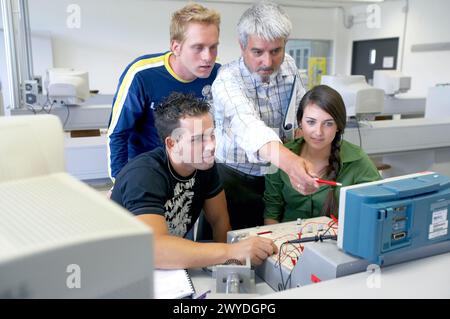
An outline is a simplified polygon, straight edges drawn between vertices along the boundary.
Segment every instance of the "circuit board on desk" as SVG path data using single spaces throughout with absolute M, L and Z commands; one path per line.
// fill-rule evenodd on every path
M 228 241 L 231 242 L 249 237 L 258 236 L 272 239 L 274 243 L 281 252 L 281 264 L 289 269 L 293 268 L 303 252 L 304 244 L 297 244 L 281 245 L 285 242 L 302 238 L 313 237 L 325 233 L 325 231 L 333 235 L 337 235 L 337 221 L 326 216 L 308 219 L 299 219 L 295 221 L 257 227 L 244 229 L 230 232 Z M 279 258 L 278 253 L 269 257 L 275 262 L 279 263 L 278 258 Z M 230 233 L 233 234 L 230 241 Z
M 337 220 L 324 216 L 320 217 L 257 227 L 238 230 L 228 232 L 228 242 L 232 243 L 254 236 L 259 236 L 272 239 L 280 252 L 271 256 L 260 266 L 255 269 L 257 274 L 271 286 L 274 290 L 278 290 L 305 285 L 316 282 L 333 278 L 365 269 L 364 264 L 338 250 L 335 241 L 299 243 L 286 243 L 293 240 L 324 235 L 338 235 L 338 224 Z

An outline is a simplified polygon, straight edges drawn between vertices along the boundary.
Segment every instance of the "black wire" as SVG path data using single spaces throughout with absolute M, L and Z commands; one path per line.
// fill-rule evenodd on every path
M 39 112 L 39 113 L 43 112 L 47 112 L 45 113 L 50 114 L 46 111 L 45 107 L 46 108 L 49 103 L 49 99 L 48 94 L 47 94 L 45 103 L 43 103 Z
M 288 282 L 289 284 L 289 288 L 291 288 L 292 280 L 291 281 L 292 277 L 292 274 L 295 268 L 295 265 L 291 270 L 287 279 L 286 280 L 285 284 L 284 285 L 284 289 L 285 291 L 288 287 Z M 293 245 L 294 244 L 290 244 L 292 245 L 296 248 L 298 248 Z M 297 257 L 297 261 L 298 263 L 298 259 Z
M 38 111 L 34 106 L 34 105 L 26 103 L 25 104 L 28 110 L 30 110 L 35 115 L 40 114 L 38 113 L 46 112 L 48 115 L 51 112 L 53 105 L 55 102 L 51 103 L 47 92 L 46 101 L 42 105 L 38 103 L 34 104 L 38 107 L 40 107 L 40 109 Z M 50 106 L 49 110 L 46 110 L 46 108 L 49 104 Z
M 212 270 L 210 269 L 207 268 L 209 267 L 202 267 L 202 269 L 203 271 L 208 273 L 212 273 Z
M 291 269 L 291 270 L 286 280 L 287 281 L 284 281 L 283 272 L 282 270 L 281 255 L 282 246 L 286 244 L 293 244 L 289 241 L 285 241 L 287 242 L 283 242 L 280 246 L 278 254 L 278 262 L 280 270 L 280 273 L 281 283 L 278 284 L 278 289 L 279 291 L 286 290 L 289 282 L 289 287 L 291 284 L 291 280 L 293 271 L 295 267 Z M 293 246 L 296 248 L 294 245 Z
M 320 234 L 322 235 L 316 235 L 312 237 L 308 237 L 295 240 L 288 241 L 287 243 L 294 244 L 310 242 L 319 242 L 317 241 L 323 242 L 323 240 L 331 239 L 333 240 L 337 240 L 337 236 L 335 235 L 326 235 Z
M 47 110 L 47 114 L 51 114 L 52 108 L 53 110 L 53 104 L 54 106 L 55 102 L 52 102 L 50 105 L 50 107 L 48 111 Z
M 47 91 L 46 97 L 46 101 L 42 109 L 48 114 L 52 114 L 51 113 L 53 106 L 56 102 L 56 101 L 51 102 L 51 100 L 50 100 L 48 92 Z M 49 109 L 47 110 L 45 110 L 46 105 L 47 106 L 50 105 Z
M 322 232 L 322 236 L 326 234 L 332 227 L 332 226 L 336 224 L 336 221 L 333 221 L 329 226 L 327 230 L 323 233 Z
M 334 220 L 329 226 L 327 230 L 322 234 L 311 237 L 302 238 L 300 239 L 283 242 L 280 246 L 278 253 L 278 263 L 280 271 L 280 275 L 281 283 L 278 284 L 278 289 L 279 291 L 287 289 L 288 283 L 291 284 L 292 280 L 292 274 L 295 267 L 291 269 L 285 283 L 283 275 L 281 259 L 281 253 L 283 245 L 287 244 L 291 244 L 291 245 L 309 242 L 318 242 L 318 241 L 322 242 L 329 239 L 333 240 L 337 240 L 337 235 L 325 235 L 331 228 L 336 222 Z
M 359 122 L 358 118 L 355 118 L 356 122 L 357 130 L 358 130 L 359 140 L 359 145 L 362 150 L 362 139 L 360 129 Z
M 28 110 L 30 110 L 35 116 L 37 113 L 35 109 L 31 104 L 25 103 L 26 106 Z
M 282 269 L 281 260 L 281 253 L 283 245 L 287 244 L 287 242 L 283 242 L 280 246 L 278 254 L 278 261 L 280 272 L 281 284 L 281 288 L 279 283 L 278 287 L 279 291 L 285 290 L 284 286 L 284 282 Z
M 264 121 L 263 118 L 261 111 L 261 108 L 259 100 L 258 89 L 256 83 L 256 79 L 255 81 L 252 77 L 252 81 L 254 85 L 256 98 L 258 110 L 260 117 L 261 121 Z M 279 87 L 278 83 L 278 79 L 279 78 L 275 77 L 277 90 L 276 93 L 280 107 L 278 109 L 277 107 L 277 112 L 281 115 L 282 121 L 283 119 L 283 112 L 279 109 L 282 109 L 282 105 L 281 100 Z M 272 125 L 273 127 L 275 123 L 274 121 L 274 117 L 272 114 Z M 269 105 L 271 105 L 270 100 L 270 91 L 269 93 L 268 101 Z M 267 108 L 270 110 L 270 107 Z M 288 99 L 288 103 L 289 105 L 289 101 Z M 270 115 L 269 118 L 267 119 L 270 119 Z M 289 108 L 285 109 L 288 110 L 288 109 Z
M 289 288 L 291 288 L 292 280 L 291 281 L 292 274 L 295 268 L 296 267 L 293 267 L 290 272 L 288 277 L 286 281 L 285 288 L 286 290 L 289 282 Z
M 316 242 L 330 239 L 333 240 L 337 240 L 337 235 L 325 235 L 332 227 L 337 221 L 333 221 L 329 226 L 325 232 L 319 235 L 315 235 L 314 237 L 309 237 L 283 242 L 280 246 L 278 253 L 278 262 L 280 273 L 281 283 L 278 284 L 278 291 L 286 290 L 289 282 L 289 287 L 292 282 L 292 274 L 295 267 L 291 269 L 285 283 L 283 275 L 281 259 L 281 253 L 283 245 L 288 244 L 292 244 L 295 248 L 294 244 L 298 244 L 308 242 Z
M 65 107 L 66 105 L 67 113 L 66 118 L 63 125 L 63 129 L 65 130 L 65 127 L 68 121 L 70 114 L 70 109 L 68 105 L 64 103 Z
M 300 81 L 301 85 L 305 92 L 307 91 L 305 86 L 301 77 L 301 74 L 299 74 L 298 77 Z

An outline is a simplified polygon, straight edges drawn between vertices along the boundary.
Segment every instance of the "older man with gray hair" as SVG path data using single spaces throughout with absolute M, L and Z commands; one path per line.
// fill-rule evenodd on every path
M 288 150 L 282 143 L 286 138 L 282 123 L 288 109 L 291 92 L 296 92 L 295 103 L 297 107 L 305 91 L 298 81 L 294 81 L 295 77 L 300 78 L 293 58 L 285 53 L 285 46 L 292 28 L 289 18 L 279 5 L 269 2 L 261 2 L 254 5 L 243 14 L 238 23 L 239 40 L 242 56 L 237 60 L 223 66 L 212 86 L 217 144 L 216 157 L 220 176 L 224 185 L 231 225 L 234 230 L 263 224 L 264 203 L 262 198 L 265 186 L 264 175 L 271 163 L 286 172 L 292 184 L 301 194 L 311 194 L 317 190 L 318 184 L 309 173 L 312 169 L 311 163 Z M 294 84 L 298 87 L 292 90 Z

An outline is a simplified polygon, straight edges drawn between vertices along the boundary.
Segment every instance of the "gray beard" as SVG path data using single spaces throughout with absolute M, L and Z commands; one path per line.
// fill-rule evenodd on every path
M 270 83 L 275 80 L 276 77 L 279 71 L 280 70 L 275 70 L 270 76 L 266 77 L 262 77 L 257 73 L 256 72 L 252 74 L 255 79 L 259 79 L 262 82 Z

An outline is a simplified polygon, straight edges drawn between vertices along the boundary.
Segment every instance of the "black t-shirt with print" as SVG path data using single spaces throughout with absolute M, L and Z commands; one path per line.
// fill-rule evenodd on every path
M 205 200 L 214 197 L 223 190 L 215 164 L 209 170 L 198 170 L 188 177 L 179 176 L 170 165 L 164 148 L 160 148 L 141 154 L 127 164 L 117 176 L 111 198 L 113 200 L 135 215 L 148 214 L 158 214 L 165 217 L 170 234 L 182 237 L 192 228 L 199 215 Z

